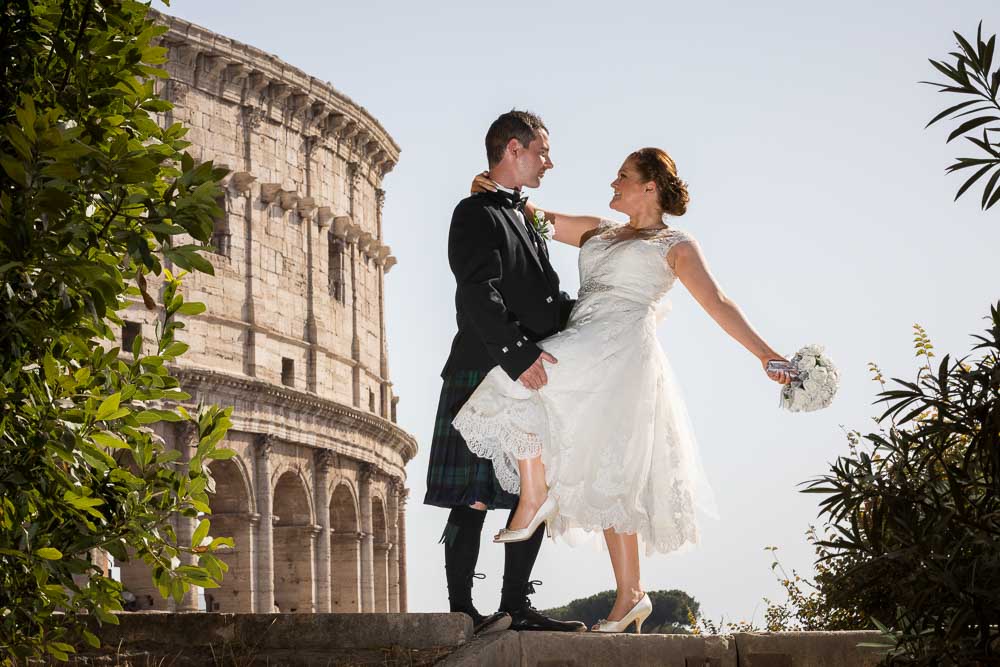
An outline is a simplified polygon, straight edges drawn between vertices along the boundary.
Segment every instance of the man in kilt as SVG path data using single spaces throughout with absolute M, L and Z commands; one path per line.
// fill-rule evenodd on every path
M 443 383 L 432 439 L 424 503 L 451 509 L 443 536 L 450 610 L 472 616 L 477 634 L 510 628 L 517 630 L 582 631 L 585 624 L 548 618 L 532 608 L 527 596 L 534 591 L 530 575 L 544 534 L 543 526 L 527 541 L 506 544 L 500 611 L 487 617 L 478 612 L 472 602 L 472 588 L 486 510 L 508 509 L 512 518 L 519 498 L 501 489 L 490 461 L 474 455 L 451 423 L 456 413 L 491 369 L 498 365 L 512 378 L 535 390 L 547 382 L 543 362 L 557 363 L 534 343 L 563 328 L 574 303 L 559 288 L 559 280 L 550 263 L 544 241 L 523 214 L 522 187 L 538 187 L 545 172 L 551 168 L 547 128 L 536 115 L 518 110 L 501 115 L 490 127 L 485 139 L 490 176 L 498 191 L 477 193 L 459 202 L 452 216 L 448 246 L 449 263 L 456 280 L 456 305 L 458 330 L 442 373 Z

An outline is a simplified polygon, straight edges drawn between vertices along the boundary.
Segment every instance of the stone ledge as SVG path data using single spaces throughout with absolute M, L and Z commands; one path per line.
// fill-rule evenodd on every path
M 818 632 L 740 633 L 730 636 L 600 634 L 596 633 L 504 632 L 473 638 L 471 620 L 463 614 L 247 614 L 139 612 L 119 614 L 120 626 L 104 626 L 100 632 L 106 650 L 78 656 L 88 665 L 127 663 L 105 661 L 127 655 L 132 665 L 171 664 L 180 667 L 217 667 L 219 663 L 276 666 L 350 665 L 441 665 L 445 667 L 502 666 L 539 667 L 661 666 L 670 667 L 875 667 L 882 656 L 878 648 L 858 648 L 861 643 L 877 643 L 882 636 L 877 632 Z
M 353 614 L 262 614 L 137 612 L 117 614 L 121 625 L 101 627 L 102 643 L 107 646 L 122 646 L 130 650 L 156 652 L 203 647 L 238 646 L 261 653 L 279 650 L 316 651 L 335 649 L 380 649 L 388 647 L 399 647 L 407 649 L 428 649 L 460 646 L 472 637 L 472 622 L 467 616 L 460 614 L 361 613 Z
M 820 632 L 742 633 L 730 636 L 656 635 L 529 632 L 519 633 L 509 631 L 474 639 L 437 664 L 443 667 L 471 667 L 475 665 L 517 665 L 521 667 L 617 667 L 624 664 L 634 667 L 644 666 L 683 667 L 875 667 L 881 658 L 877 649 L 859 648 L 858 643 L 877 642 L 880 636 L 879 632 Z

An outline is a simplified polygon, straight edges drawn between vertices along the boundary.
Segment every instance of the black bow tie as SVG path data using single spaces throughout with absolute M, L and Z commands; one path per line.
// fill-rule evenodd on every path
M 527 196 L 521 196 L 521 191 L 516 188 L 513 192 L 509 192 L 502 190 L 497 190 L 496 193 L 506 200 L 509 204 L 511 206 L 517 210 L 523 212 L 528 198 Z

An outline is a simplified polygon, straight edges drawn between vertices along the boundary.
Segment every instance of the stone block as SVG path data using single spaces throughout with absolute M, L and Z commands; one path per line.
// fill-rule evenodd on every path
M 874 643 L 881 640 L 881 633 L 873 631 L 853 632 L 789 632 L 767 633 L 738 633 L 733 636 L 740 659 L 740 667 L 876 667 L 883 654 L 877 649 L 857 647 L 861 643 Z
M 522 667 L 591 667 L 628 665 L 632 667 L 648 666 L 667 667 L 737 667 L 736 645 L 729 637 L 654 634 L 646 635 L 620 634 L 527 632 L 519 633 Z
M 460 647 L 453 653 L 437 664 L 441 667 L 476 667 L 498 665 L 521 665 L 521 643 L 518 632 L 507 631 L 489 634 L 479 637 Z

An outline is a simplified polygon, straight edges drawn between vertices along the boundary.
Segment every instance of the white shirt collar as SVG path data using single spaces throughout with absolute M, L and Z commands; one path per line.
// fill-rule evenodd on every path
M 515 193 L 515 190 L 502 185 L 498 183 L 494 180 L 490 179 L 493 184 L 501 191 L 505 192 L 512 195 Z

